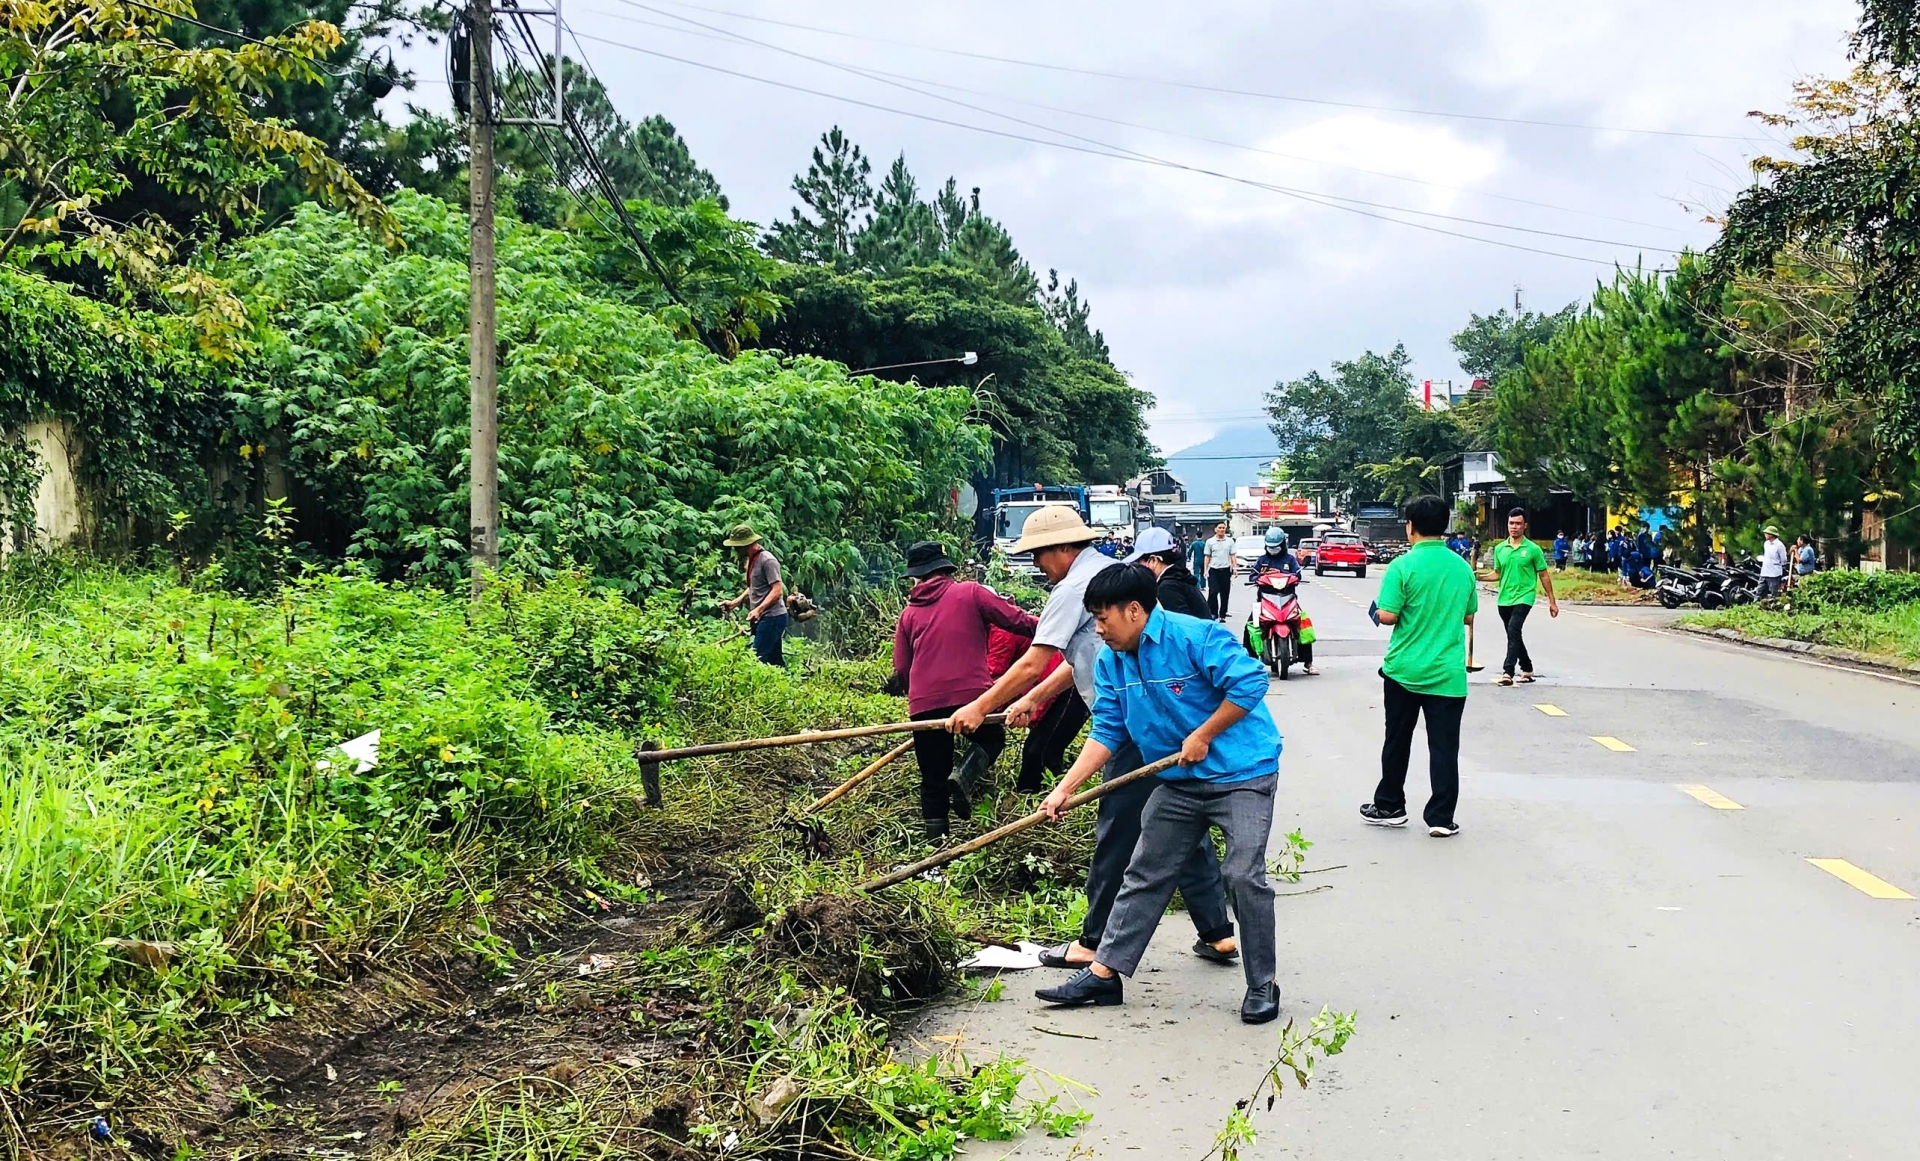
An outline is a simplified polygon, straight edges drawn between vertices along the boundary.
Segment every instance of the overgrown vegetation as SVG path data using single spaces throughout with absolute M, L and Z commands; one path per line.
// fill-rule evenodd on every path
M 1689 623 L 1711 628 L 1730 628 L 1747 635 L 1809 642 L 1852 650 L 1902 664 L 1920 663 L 1920 574 L 1908 573 L 1833 571 L 1808 576 L 1780 598 L 1763 603 L 1685 617 Z
M 350 575 L 310 574 L 259 600 L 178 586 L 171 576 L 44 561 L 0 573 L 0 649 L 4 649 L 0 859 L 0 1088 L 15 1116 L 6 1131 L 46 1142 L 95 1098 L 150 1093 L 236 1029 L 270 1028 L 343 982 L 461 950 L 480 996 L 547 972 L 552 996 L 576 982 L 529 933 L 572 898 L 652 931 L 621 951 L 622 987 L 592 1000 L 632 1009 L 633 1030 L 690 1047 L 569 1078 L 570 1101 L 535 1100 L 534 1080 L 452 1091 L 409 1112 L 394 1140 L 405 1156 L 460 1156 L 477 1142 L 552 1141 L 592 1129 L 636 1157 L 711 1151 L 744 1155 L 784 1141 L 834 1139 L 868 1157 L 946 1157 L 962 1138 L 1071 1131 L 1082 1119 L 1061 1084 L 1033 1099 L 1021 1065 L 896 1058 L 885 1019 L 899 1004 L 939 993 L 961 937 L 1056 928 L 1069 916 L 1091 821 L 1042 830 L 956 865 L 948 881 L 912 883 L 873 901 L 848 895 L 849 886 L 915 849 L 912 798 L 877 785 L 832 811 L 823 834 L 797 836 L 782 819 L 848 770 L 829 753 L 782 751 L 668 767 L 666 810 L 640 807 L 629 726 L 666 743 L 898 718 L 899 703 L 877 694 L 885 665 L 809 654 L 791 675 L 757 665 L 740 642 L 712 643 L 681 627 L 671 600 L 644 609 L 569 575 L 535 587 L 503 582 L 484 605 Z M 224 1132 L 293 1132 L 298 1077 L 290 1090 L 191 1085 L 120 1131 L 176 1141 L 209 1119 Z M 379 729 L 378 765 L 361 771 L 334 744 Z M 245 1116 L 206 1112 L 215 1095 Z

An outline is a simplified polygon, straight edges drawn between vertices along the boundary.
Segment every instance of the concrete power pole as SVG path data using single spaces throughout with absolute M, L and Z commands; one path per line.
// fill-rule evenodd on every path
M 470 545 L 473 591 L 478 595 L 484 573 L 498 567 L 498 432 L 496 338 L 494 194 L 494 88 L 492 35 L 494 14 L 492 0 L 472 0 L 470 8 L 470 321 Z

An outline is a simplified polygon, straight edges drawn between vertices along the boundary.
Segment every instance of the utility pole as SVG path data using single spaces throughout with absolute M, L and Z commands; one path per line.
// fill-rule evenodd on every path
M 469 330 L 470 362 L 470 546 L 473 593 L 478 596 L 485 573 L 498 567 L 498 440 L 494 199 L 494 88 L 492 38 L 494 14 L 492 0 L 470 0 L 470 307 Z

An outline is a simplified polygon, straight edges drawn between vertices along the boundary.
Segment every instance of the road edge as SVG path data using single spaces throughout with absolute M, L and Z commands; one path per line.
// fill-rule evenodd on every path
M 1818 657 L 1829 662 L 1838 662 L 1870 673 L 1908 677 L 1920 676 L 1920 663 L 1904 665 L 1889 662 L 1855 651 L 1833 646 L 1781 638 L 1748 635 L 1727 627 L 1713 628 L 1676 621 L 1669 628 L 1698 636 L 1717 638 L 1752 648 L 1797 655 Z

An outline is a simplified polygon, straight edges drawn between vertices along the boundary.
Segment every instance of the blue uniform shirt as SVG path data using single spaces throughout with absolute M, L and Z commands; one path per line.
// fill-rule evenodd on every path
M 1161 779 L 1233 783 L 1276 774 L 1283 741 L 1264 702 L 1270 677 L 1223 624 L 1154 608 L 1134 653 L 1120 653 L 1103 646 L 1096 661 L 1092 738 L 1116 753 L 1130 739 L 1149 763 L 1179 752 L 1186 738 L 1228 699 L 1250 711 L 1213 741 L 1207 759 L 1196 766 L 1176 766 L 1160 774 Z

